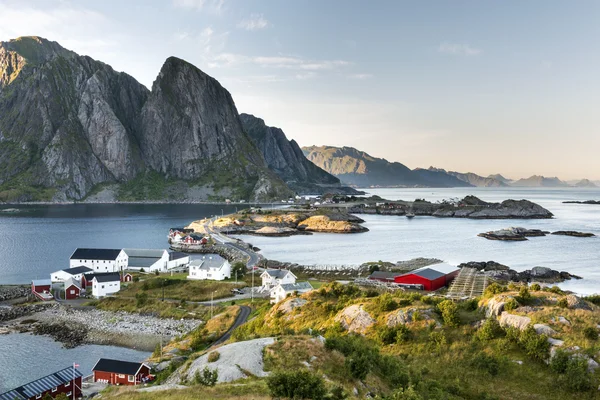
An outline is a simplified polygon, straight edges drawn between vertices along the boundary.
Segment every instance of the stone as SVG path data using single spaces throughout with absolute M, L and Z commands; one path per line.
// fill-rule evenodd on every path
M 567 303 L 569 308 L 574 309 L 579 309 L 584 310 L 591 311 L 591 308 L 588 303 L 583 300 L 580 298 L 574 295 L 571 294 L 566 296 Z
M 564 341 L 557 339 L 553 339 L 555 338 L 548 337 L 548 339 L 547 339 L 551 346 L 556 347 L 561 347 L 564 345 Z
M 513 327 L 518 329 L 523 330 L 531 323 L 531 319 L 528 317 L 511 314 L 505 311 L 501 313 L 499 321 L 500 325 L 504 327 Z
M 543 334 L 549 336 L 555 335 L 557 333 L 555 330 L 544 324 L 534 324 L 533 326 L 536 332 L 537 333 L 541 335 Z
M 353 332 L 362 334 L 366 333 L 367 329 L 371 327 L 376 321 L 368 312 L 364 310 L 362 305 L 356 304 L 347 307 L 338 313 L 334 320 L 342 325 L 342 327 L 350 332 Z
M 504 307 L 506 303 L 507 299 L 498 299 L 495 297 L 488 301 L 485 311 L 486 318 L 494 317 L 498 317 L 504 310 Z
M 558 323 L 570 326 L 571 324 L 569 320 L 568 320 L 563 316 L 559 316 L 557 317 L 552 319 L 551 321 L 554 323 Z
M 292 312 L 293 310 L 306 304 L 307 300 L 297 297 L 293 298 L 290 298 L 280 304 L 277 309 L 281 311 L 285 314 Z

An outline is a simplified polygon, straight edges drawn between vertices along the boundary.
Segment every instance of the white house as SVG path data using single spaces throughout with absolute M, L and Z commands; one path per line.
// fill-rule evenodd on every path
M 120 290 L 120 274 L 115 272 L 116 273 L 104 273 L 94 274 L 92 281 L 92 295 L 97 298 L 103 297 L 117 292 Z
M 276 286 L 280 284 L 292 284 L 296 282 L 297 277 L 290 271 L 282 269 L 269 269 L 264 271 L 261 275 L 263 288 L 269 289 Z
M 127 248 L 122 250 L 127 254 L 128 260 L 127 269 L 132 270 L 138 270 L 144 269 L 145 272 L 163 271 L 163 272 L 167 271 L 169 259 L 169 253 L 163 249 L 135 249 Z
M 70 256 L 70 267 L 73 268 L 83 266 L 90 268 L 95 272 L 120 272 L 128 267 L 128 256 L 122 249 L 97 249 L 79 248 Z
M 223 280 L 231 277 L 231 265 L 227 260 L 218 255 L 217 254 L 203 256 L 202 258 L 193 260 L 190 263 L 187 279 L 206 280 Z
M 65 282 L 71 279 L 81 282 L 82 278 L 85 273 L 92 272 L 92 269 L 84 266 L 75 267 L 61 270 L 51 273 L 51 279 L 52 283 Z
M 279 284 L 271 289 L 270 294 L 272 304 L 273 303 L 277 303 L 285 299 L 289 294 L 296 293 L 305 293 L 313 290 L 313 288 L 309 282 L 299 282 L 297 283 L 291 283 Z

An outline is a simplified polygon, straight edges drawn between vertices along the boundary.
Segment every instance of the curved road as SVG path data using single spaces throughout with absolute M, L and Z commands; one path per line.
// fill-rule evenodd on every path
M 238 244 L 236 240 L 232 239 L 218 231 L 214 230 L 212 227 L 212 223 L 217 217 L 212 218 L 208 219 L 204 226 L 205 231 L 212 236 L 212 237 L 223 245 L 232 247 L 240 251 L 248 256 L 247 267 L 248 269 L 252 269 L 260 261 L 260 257 L 256 252 L 250 251 L 246 248 Z
M 251 308 L 247 306 L 240 306 L 240 311 L 233 325 L 226 331 L 224 335 L 212 344 L 209 348 L 216 346 L 228 340 L 231 336 L 232 331 L 246 322 L 251 312 Z

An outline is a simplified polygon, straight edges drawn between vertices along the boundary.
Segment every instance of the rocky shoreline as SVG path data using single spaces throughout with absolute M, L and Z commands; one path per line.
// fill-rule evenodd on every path
M 500 281 L 513 282 L 521 282 L 558 283 L 573 279 L 581 279 L 583 278 L 565 271 L 558 271 L 545 267 L 536 266 L 531 269 L 519 272 L 507 266 L 494 261 L 477 262 L 473 261 L 457 265 L 460 268 L 473 268 L 484 273 L 490 277 Z
M 548 234 L 577 237 L 583 237 L 587 238 L 596 236 L 595 234 L 575 231 L 558 231 L 554 232 L 544 231 L 537 229 L 528 229 L 520 227 L 512 227 L 495 231 L 491 231 L 478 234 L 478 236 L 489 240 L 512 241 L 526 241 L 528 237 L 540 237 L 548 235 Z

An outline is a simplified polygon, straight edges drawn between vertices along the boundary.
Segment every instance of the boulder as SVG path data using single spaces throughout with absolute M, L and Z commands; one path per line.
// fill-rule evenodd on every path
M 514 327 L 523 330 L 531 323 L 531 319 L 528 317 L 511 314 L 505 311 L 500 314 L 499 324 L 503 327 Z
M 334 320 L 342 325 L 343 328 L 351 332 L 354 332 L 362 334 L 376 322 L 367 311 L 364 310 L 362 305 L 356 304 L 345 308 L 336 316 Z
M 537 333 L 541 335 L 543 334 L 549 336 L 555 335 L 557 333 L 555 330 L 544 324 L 534 324 L 534 328 L 536 332 Z
M 294 310 L 294 309 L 302 306 L 307 303 L 307 300 L 300 298 L 290 298 L 285 301 L 279 305 L 278 310 L 282 311 L 285 314 L 289 313 Z
M 491 299 L 490 299 L 486 306 L 485 311 L 486 318 L 494 317 L 498 317 L 504 310 L 504 307 L 506 303 L 506 299 L 498 299 L 495 297 Z
M 571 294 L 566 296 L 567 303 L 569 308 L 572 309 L 578 309 L 591 311 L 591 308 L 587 302 L 576 296 Z
M 416 311 L 419 315 L 419 320 L 430 321 L 435 320 L 431 315 L 432 310 L 420 310 L 413 308 L 406 310 L 397 310 L 389 314 L 386 319 L 386 323 L 388 327 L 394 327 L 398 325 L 403 325 L 414 321 L 414 315 Z
M 561 316 L 554 318 L 550 321 L 554 323 L 558 323 L 570 326 L 571 325 L 570 321 L 565 318 L 566 317 Z
M 564 345 L 564 341 L 557 339 L 553 339 L 555 338 L 548 337 L 547 339 L 551 346 L 553 346 L 551 350 L 551 357 L 552 357 L 555 351 L 555 347 L 561 347 Z

